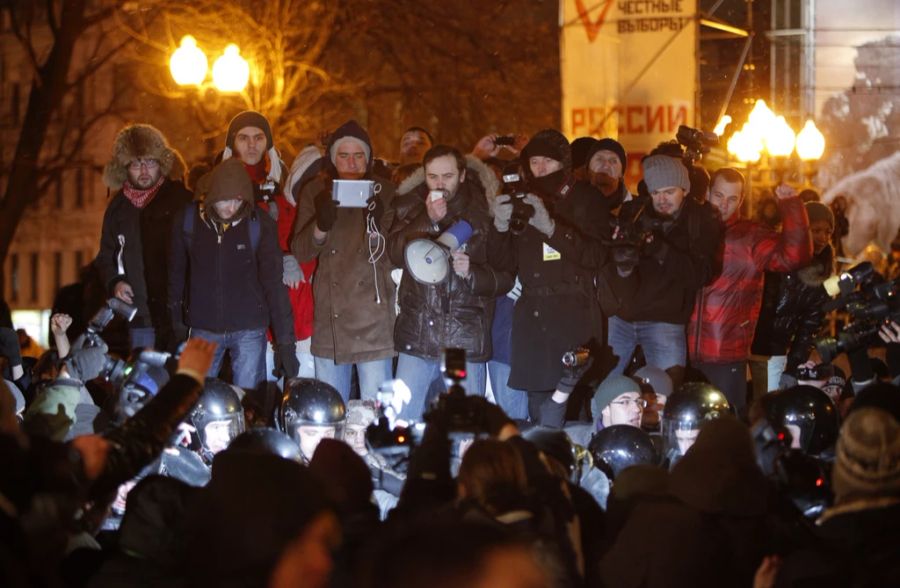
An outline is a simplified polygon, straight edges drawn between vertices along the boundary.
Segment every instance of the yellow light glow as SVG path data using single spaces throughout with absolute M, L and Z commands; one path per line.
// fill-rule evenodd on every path
M 737 131 L 732 135 L 727 144 L 727 151 L 741 162 L 757 162 L 760 158 L 763 147 L 762 139 L 755 133 L 751 132 L 748 128 L 748 124 L 745 124 L 743 128 Z
M 764 99 L 758 99 L 748 118 L 748 122 L 756 128 L 764 129 L 769 125 L 775 123 L 776 118 L 774 113 L 769 108 Z
M 731 116 L 726 114 L 720 119 L 713 132 L 721 137 L 724 133 L 725 129 L 733 120 Z
M 787 157 L 793 152 L 796 138 L 794 132 L 783 116 L 777 116 L 772 124 L 766 129 L 765 138 L 765 146 L 770 155 L 778 157 Z
M 797 136 L 796 141 L 797 152 L 800 158 L 805 161 L 810 161 L 817 160 L 821 158 L 825 148 L 825 139 L 812 120 L 808 120 L 803 128 Z
M 248 84 L 250 71 L 248 62 L 240 55 L 239 49 L 236 44 L 231 44 L 226 47 L 224 54 L 216 60 L 213 66 L 213 82 L 217 89 L 222 92 L 241 92 Z
M 187 35 L 180 40 L 180 46 L 172 55 L 169 63 L 171 75 L 178 85 L 200 85 L 205 78 L 208 68 L 208 61 L 203 51 L 198 48 L 196 40 L 193 36 Z

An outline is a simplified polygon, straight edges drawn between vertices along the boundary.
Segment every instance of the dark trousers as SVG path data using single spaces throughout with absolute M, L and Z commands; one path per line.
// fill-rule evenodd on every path
M 725 363 L 713 363 L 693 362 L 691 366 L 704 374 L 709 381 L 724 394 L 738 416 L 746 419 L 747 407 L 747 360 L 737 362 Z

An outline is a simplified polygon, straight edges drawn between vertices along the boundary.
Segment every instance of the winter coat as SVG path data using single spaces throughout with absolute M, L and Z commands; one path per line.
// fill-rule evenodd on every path
M 494 227 L 490 231 L 488 248 L 497 256 L 498 268 L 517 275 L 522 285 L 522 293 L 513 310 L 512 342 L 509 387 L 531 391 L 553 390 L 562 374 L 561 358 L 564 353 L 591 340 L 602 341 L 602 326 L 599 309 L 593 293 L 592 277 L 605 258 L 605 249 L 602 243 L 609 231 L 608 212 L 602 196 L 591 184 L 567 180 L 557 194 L 544 198 L 545 205 L 556 224 L 554 234 L 548 238 L 529 224 L 520 235 L 513 235 L 511 231 L 500 233 Z
M 766 226 L 734 215 L 726 227 L 722 272 L 714 282 L 701 291 L 688 330 L 690 359 L 697 362 L 724 363 L 743 361 L 748 357 L 762 298 L 764 271 L 789 272 L 809 264 L 812 251 L 808 218 L 802 201 L 798 197 L 779 201 L 779 211 L 783 220 L 783 231 L 779 234 Z
M 104 283 L 111 294 L 118 283 L 125 280 L 132 288 L 137 313 L 131 323 L 133 327 L 153 327 L 160 329 L 169 326 L 167 287 L 171 227 L 173 219 L 180 210 L 192 200 L 192 195 L 180 181 L 165 179 L 153 199 L 142 209 L 136 208 L 120 190 L 113 196 L 104 214 L 99 251 L 96 261 Z
M 396 215 L 387 244 L 392 263 L 403 268 L 406 245 L 413 240 L 425 238 L 434 239 L 457 221 L 464 220 L 472 226 L 473 234 L 464 246 L 470 261 L 470 276 L 465 279 L 459 277 L 451 268 L 446 282 L 434 285 L 426 285 L 416 281 L 408 270 L 404 271 L 399 290 L 400 313 L 395 324 L 394 337 L 397 351 L 424 358 L 439 359 L 446 348 L 466 349 L 468 361 L 484 362 L 492 358 L 491 329 L 495 297 L 512 288 L 513 278 L 509 273 L 496 270 L 492 265 L 490 253 L 487 249 L 487 237 L 492 221 L 482 183 L 492 182 L 496 186 L 493 173 L 479 161 L 470 159 L 467 180 L 460 184 L 456 196 L 447 203 L 448 209 L 445 218 L 435 225 L 428 216 L 424 199 L 429 196 L 423 173 L 416 173 L 400 186 L 400 196 L 395 202 Z
M 315 197 L 324 190 L 330 191 L 332 179 L 337 178 L 337 172 L 330 159 L 326 159 L 321 175 L 308 183 L 301 191 L 290 249 L 301 264 L 318 258 L 318 265 L 313 283 L 315 306 L 311 351 L 314 356 L 331 359 L 340 364 L 374 361 L 394 356 L 395 286 L 390 276 L 392 265 L 382 243 L 374 264 L 369 262 L 371 246 L 379 246 L 376 239 L 370 239 L 366 231 L 366 210 L 354 208 L 339 208 L 335 224 L 320 244 L 313 239 L 316 225 Z M 377 197 L 381 200 L 384 210 L 379 225 L 380 234 L 386 238 L 394 217 L 393 204 L 395 190 L 391 183 L 371 175 L 371 160 L 366 178 L 376 181 Z M 370 145 L 368 136 L 354 121 L 336 130 L 334 137 L 353 135 Z
M 762 303 L 751 352 L 760 355 L 788 355 L 786 371 L 792 371 L 807 360 L 813 347 L 814 339 L 824 326 L 826 314 L 822 307 L 830 299 L 822 284 L 831 275 L 833 268 L 833 255 L 830 244 L 819 254 L 815 256 L 811 265 L 787 274 L 766 272 Z
M 717 257 L 722 244 L 721 225 L 708 206 L 704 206 L 686 197 L 678 216 L 655 232 L 660 244 L 654 251 L 644 250 L 634 271 L 627 277 L 619 276 L 615 262 L 610 261 L 602 268 L 597 279 L 599 297 L 605 313 L 629 322 L 644 321 L 686 325 L 693 309 L 697 291 L 710 282 L 718 272 Z M 639 196 L 622 205 L 618 218 L 627 220 L 645 217 L 653 219 L 652 201 L 649 196 Z
M 284 344 L 295 342 L 293 320 L 286 288 L 282 281 L 282 253 L 278 245 L 276 224 L 268 215 L 253 209 L 249 216 L 231 224 L 219 234 L 219 226 L 194 204 L 185 208 L 174 220 L 172 234 L 172 250 L 170 262 L 169 296 L 174 322 L 183 321 L 187 326 L 219 333 L 272 327 L 277 343 Z M 184 235 L 184 216 L 194 214 L 192 235 Z M 250 225 L 253 221 L 259 224 L 259 236 L 257 245 L 252 244 Z

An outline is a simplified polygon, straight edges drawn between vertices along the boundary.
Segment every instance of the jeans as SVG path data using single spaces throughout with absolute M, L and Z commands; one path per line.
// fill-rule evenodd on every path
M 191 336 L 217 343 L 212 365 L 208 373 L 208 377 L 216 377 L 220 370 L 225 352 L 229 351 L 233 375 L 233 384 L 246 390 L 256 390 L 266 380 L 265 371 L 266 329 L 243 330 L 223 333 L 216 333 L 200 329 L 191 329 Z
M 685 325 L 660 322 L 647 322 L 643 321 L 627 322 L 613 315 L 608 322 L 608 343 L 614 353 L 618 358 L 617 363 L 611 374 L 622 374 L 626 369 L 637 345 L 641 345 L 648 365 L 664 369 L 674 366 L 685 366 L 687 357 Z
M 491 361 L 487 363 L 490 386 L 495 402 L 511 419 L 523 421 L 528 418 L 528 395 L 523 391 L 508 387 L 508 379 L 510 371 L 510 365 L 497 361 Z
M 311 337 L 301 341 L 297 341 L 295 346 L 296 356 L 300 366 L 298 377 L 307 378 L 315 378 L 315 370 L 314 359 L 310 352 Z M 273 375 L 275 357 L 272 343 L 270 341 L 266 347 L 266 377 L 267 381 L 274 382 L 280 381 Z
M 153 327 L 138 327 L 134 328 L 129 328 L 129 339 L 130 349 L 143 349 L 147 348 L 154 349 L 156 348 L 156 334 Z
M 410 389 L 412 398 L 410 402 L 401 412 L 401 418 L 408 421 L 421 421 L 424 412 L 428 390 L 431 383 L 440 372 L 441 359 L 428 359 L 401 353 L 399 354 L 396 377 L 404 382 Z M 466 361 L 466 367 L 467 377 L 462 382 L 469 395 L 485 396 L 486 364 Z
M 332 359 L 314 356 L 315 374 L 316 379 L 331 385 L 340 393 L 346 405 L 350 398 L 351 379 L 353 366 L 356 365 L 359 382 L 361 400 L 375 400 L 380 386 L 386 381 L 391 380 L 392 358 L 388 358 L 353 364 L 336 364 Z
M 691 365 L 704 374 L 710 382 L 723 393 L 734 410 L 736 414 L 742 418 L 746 416 L 747 402 L 747 361 L 725 363 L 709 363 L 695 362 Z

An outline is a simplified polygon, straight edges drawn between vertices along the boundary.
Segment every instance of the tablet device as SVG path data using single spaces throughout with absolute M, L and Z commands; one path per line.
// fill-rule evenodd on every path
M 373 190 L 374 182 L 370 180 L 341 180 L 340 179 L 332 181 L 332 198 L 337 202 L 339 207 L 352 208 L 367 208 L 367 203 L 373 194 Z

